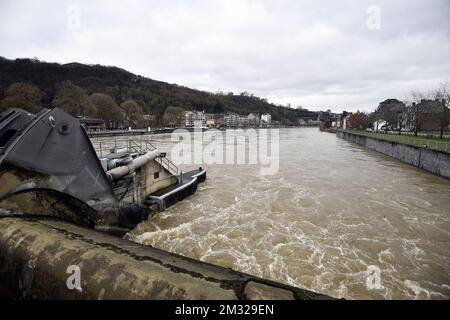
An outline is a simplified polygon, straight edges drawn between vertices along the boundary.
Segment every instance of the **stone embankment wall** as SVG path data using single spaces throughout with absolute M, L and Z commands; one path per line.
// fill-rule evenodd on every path
M 414 146 L 365 136 L 350 132 L 344 131 L 338 131 L 337 136 L 344 139 L 358 144 L 392 157 L 440 176 L 450 179 L 450 153 L 435 150 L 423 147 Z

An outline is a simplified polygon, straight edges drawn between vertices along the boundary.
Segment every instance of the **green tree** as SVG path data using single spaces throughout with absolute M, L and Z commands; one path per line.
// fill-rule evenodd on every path
M 387 99 L 379 104 L 378 108 L 375 112 L 377 116 L 378 120 L 382 120 L 386 121 L 385 131 L 387 132 L 389 126 L 392 130 L 397 129 L 398 131 L 401 135 L 401 130 L 404 122 L 407 109 L 406 110 L 406 105 L 402 102 L 396 99 Z
M 77 86 L 70 81 L 63 81 L 59 86 L 55 96 L 52 103 L 54 106 L 58 107 L 74 116 L 96 116 L 97 112 L 95 105 L 91 101 L 83 89 Z
M 26 83 L 14 83 L 7 87 L 5 91 L 5 95 L 4 99 L 0 103 L 0 111 L 3 111 L 9 108 L 20 108 L 28 111 L 32 113 L 36 113 L 42 109 L 41 102 L 42 95 L 40 91 L 36 86 Z
M 119 127 L 122 123 L 124 119 L 124 113 L 122 109 L 118 106 L 112 97 L 106 94 L 100 93 L 95 93 L 90 96 L 91 103 L 92 102 L 96 108 L 97 112 L 96 116 L 102 119 L 107 123 L 109 128 L 115 128 Z
M 165 111 L 163 117 L 164 125 L 173 126 L 181 126 L 183 122 L 185 113 L 184 109 L 180 107 L 169 106 Z
M 125 115 L 125 119 L 128 125 L 132 127 L 137 128 L 143 126 L 144 126 L 144 112 L 142 108 L 138 103 L 133 100 L 127 100 L 120 105 L 120 107 L 123 111 Z

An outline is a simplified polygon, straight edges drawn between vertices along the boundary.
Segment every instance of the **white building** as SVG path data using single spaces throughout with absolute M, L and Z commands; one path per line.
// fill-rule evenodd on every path
M 271 114 L 266 113 L 261 115 L 261 121 L 264 123 L 262 124 L 270 125 L 271 123 Z
M 348 125 L 351 114 L 347 115 L 347 116 L 343 118 L 343 122 L 342 126 L 343 130 L 347 130 Z
M 225 118 L 225 123 L 226 127 L 238 127 L 240 124 L 241 120 L 239 115 L 234 113 L 229 113 L 225 115 L 224 120 Z
M 206 117 L 204 112 L 196 111 L 186 111 L 185 115 L 186 121 L 186 127 L 204 127 L 206 124 Z
M 379 131 L 384 130 L 386 125 L 387 125 L 387 122 L 383 120 L 380 120 L 373 122 L 373 127 L 375 131 Z
M 212 128 L 217 126 L 217 122 L 216 119 L 207 119 L 206 124 L 208 128 Z

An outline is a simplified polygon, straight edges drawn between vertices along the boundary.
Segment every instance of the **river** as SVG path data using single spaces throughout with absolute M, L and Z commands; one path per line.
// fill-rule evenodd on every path
M 450 181 L 339 138 L 332 134 L 319 132 L 317 128 L 280 129 L 279 172 L 270 176 L 261 175 L 259 167 L 254 165 L 205 165 L 208 177 L 205 183 L 201 184 L 196 194 L 142 223 L 126 237 L 134 241 L 211 263 L 340 298 L 355 299 L 450 299 Z M 150 141 L 164 151 L 170 152 L 175 143 L 168 134 L 149 136 Z M 368 271 L 374 268 L 380 271 L 377 281 L 367 284 Z

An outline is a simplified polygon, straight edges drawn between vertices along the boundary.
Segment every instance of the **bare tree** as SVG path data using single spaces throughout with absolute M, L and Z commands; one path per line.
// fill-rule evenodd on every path
M 444 130 L 448 127 L 449 123 L 450 91 L 450 86 L 448 82 L 441 83 L 439 87 L 426 93 L 416 90 L 412 91 L 407 100 L 411 105 L 408 109 L 409 121 L 413 123 L 414 133 L 417 136 L 423 124 L 423 117 L 425 112 L 424 108 L 426 108 L 426 102 L 432 101 L 441 103 L 442 107 L 438 108 L 438 110 L 433 112 L 437 114 L 437 118 L 439 122 L 440 132 L 440 138 L 442 138 Z
M 441 83 L 439 87 L 431 92 L 430 94 L 430 98 L 435 100 L 444 101 L 444 106 L 448 108 L 450 107 L 450 84 L 447 82 L 443 82 L 445 83 Z
M 441 83 L 441 85 L 430 93 L 431 99 L 441 102 L 442 107 L 439 111 L 439 116 L 438 114 L 440 129 L 440 138 L 443 139 L 443 133 L 445 128 L 448 128 L 450 120 L 450 113 L 449 109 L 450 105 L 450 86 L 448 82 L 444 82 L 446 83 Z

